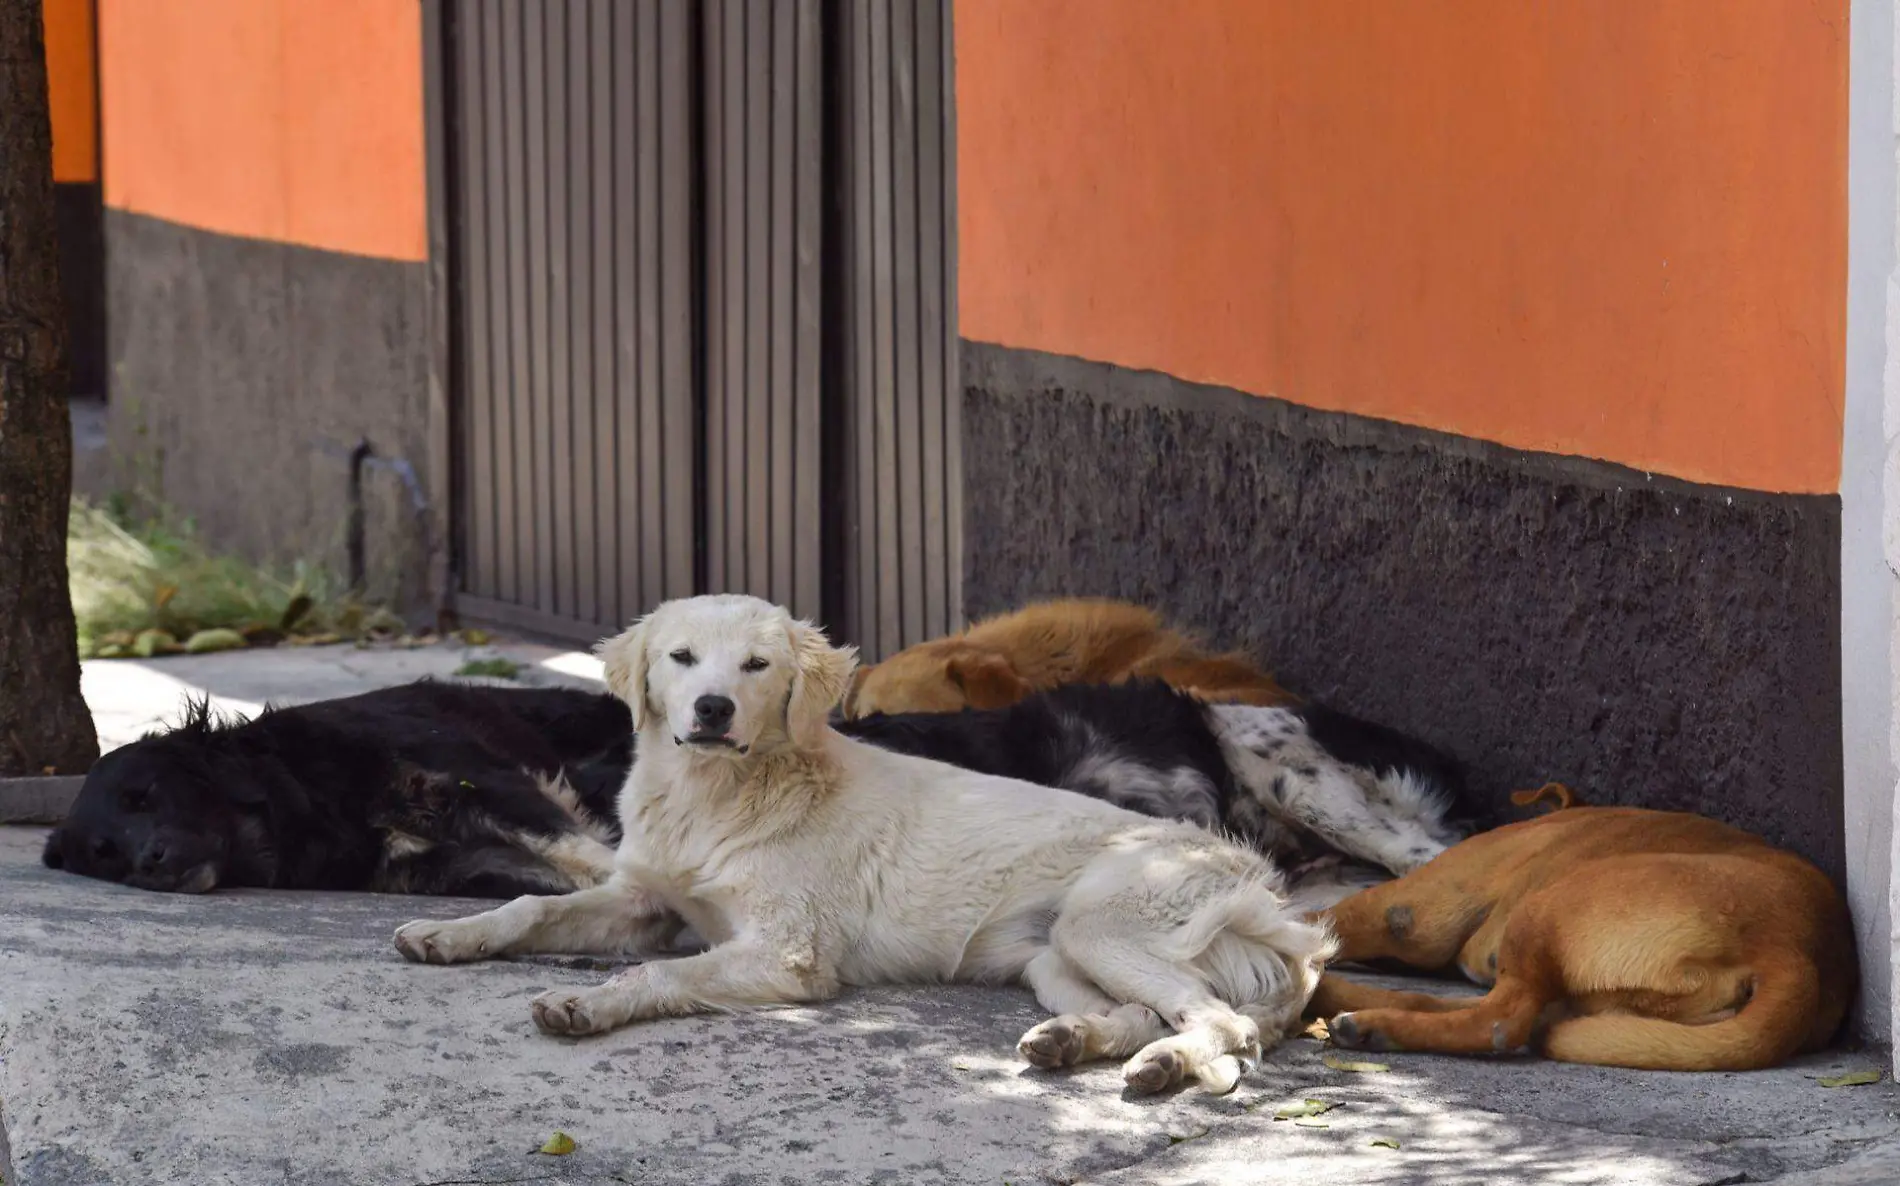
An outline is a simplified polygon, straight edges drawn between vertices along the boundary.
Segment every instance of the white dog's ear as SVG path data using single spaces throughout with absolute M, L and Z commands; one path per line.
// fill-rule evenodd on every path
M 842 698 L 851 682 L 857 659 L 856 647 L 833 647 L 820 629 L 805 621 L 795 621 L 788 627 L 793 647 L 795 672 L 787 709 L 787 732 L 799 748 L 813 748 L 821 742 L 830 711 Z
M 647 640 L 649 617 L 641 619 L 621 634 L 603 641 L 596 646 L 596 655 L 602 660 L 605 680 L 610 691 L 631 707 L 635 732 L 644 728 L 648 714 L 647 678 L 648 674 Z

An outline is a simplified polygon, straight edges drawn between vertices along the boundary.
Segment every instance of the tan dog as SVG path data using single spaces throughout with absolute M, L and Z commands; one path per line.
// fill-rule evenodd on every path
M 1193 639 L 1166 626 L 1155 612 L 1129 603 L 1095 599 L 1066 599 L 1039 603 L 973 625 L 961 633 L 913 646 L 873 667 L 860 669 L 843 709 L 852 719 L 877 713 L 954 712 L 967 707 L 982 710 L 1005 708 L 1036 691 L 1074 683 L 1118 683 L 1137 677 L 1156 678 L 1209 702 L 1278 706 L 1298 701 L 1243 656 L 1211 654 Z
M 1339 961 L 1392 959 L 1426 970 L 1456 968 L 1491 991 L 1481 998 L 1449 998 L 1372 988 L 1328 972 L 1308 1012 L 1329 1018 L 1332 1041 L 1346 1047 L 1471 1054 L 1535 1047 L 1553 1060 L 1637 1068 L 1687 1071 L 1761 1069 L 1825 1045 L 1841 1025 L 1858 973 L 1848 912 L 1834 884 L 1810 863 L 1748 834 L 1696 815 L 1626 808 L 1572 807 L 1469 838 L 1403 878 L 1359 892 L 1328 911 L 1340 941 Z

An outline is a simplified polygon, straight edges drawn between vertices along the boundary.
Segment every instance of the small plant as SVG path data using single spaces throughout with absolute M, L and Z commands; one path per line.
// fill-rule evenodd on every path
M 496 678 L 514 680 L 518 675 L 522 665 L 504 657 L 493 657 L 466 661 L 452 673 L 458 677 L 479 677 Z
M 108 510 L 77 498 L 71 503 L 68 536 L 69 583 L 82 658 L 143 657 L 285 643 L 309 645 L 367 638 L 394 638 L 405 633 L 402 621 L 387 610 L 366 605 L 334 587 L 318 566 L 299 562 L 284 573 L 212 551 L 203 544 L 191 522 L 159 509 L 134 519 L 131 500 L 116 500 Z

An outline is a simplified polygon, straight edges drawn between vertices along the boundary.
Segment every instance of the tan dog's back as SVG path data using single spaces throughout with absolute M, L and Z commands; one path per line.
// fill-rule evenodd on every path
M 1043 602 L 978 622 L 961 633 L 917 645 L 859 673 L 845 710 L 853 718 L 877 713 L 936 712 L 1007 707 L 1035 691 L 1079 683 L 1118 683 L 1134 678 L 1156 678 L 1211 702 L 1271 705 L 1294 703 L 1295 699 L 1242 656 L 1209 654 L 1196 640 L 1167 626 L 1154 611 L 1118 600 L 1076 598 Z
M 1474 981 L 1494 985 L 1488 997 L 1462 1000 L 1374 989 L 1329 974 L 1316 999 L 1316 1012 L 1348 1012 L 1344 1042 L 1466 1054 L 1513 1048 L 1540 1037 L 1544 1053 L 1559 1060 L 1662 1069 L 1744 1069 L 1769 1065 L 1826 1044 L 1843 1019 L 1857 976 L 1846 905 L 1831 882 L 1813 865 L 1758 838 L 1700 816 L 1626 808 L 1575 807 L 1471 837 L 1410 875 L 1350 897 L 1332 909 L 1343 960 L 1394 959 L 1428 970 L 1457 968 Z

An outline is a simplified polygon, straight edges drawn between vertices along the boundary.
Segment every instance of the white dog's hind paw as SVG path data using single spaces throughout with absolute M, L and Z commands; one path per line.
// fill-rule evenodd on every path
M 397 928 L 394 937 L 395 946 L 404 957 L 414 962 L 444 965 L 485 959 L 490 952 L 485 926 L 477 919 L 448 920 L 416 920 Z
M 601 998 L 601 990 L 583 990 L 557 989 L 542 993 L 531 1002 L 531 1009 L 535 1024 L 543 1033 L 559 1036 L 581 1036 L 604 1032 L 614 1027 L 614 1022 L 605 1015 L 608 1002 Z
M 1076 1065 L 1087 1053 L 1087 1020 L 1071 1013 L 1045 1021 L 1026 1032 L 1018 1044 L 1018 1050 L 1029 1063 L 1044 1070 Z
M 1188 1061 L 1182 1053 L 1170 1047 L 1165 1040 L 1153 1044 L 1139 1052 L 1123 1066 L 1124 1080 L 1131 1089 L 1141 1094 L 1152 1094 L 1179 1085 L 1189 1072 Z

